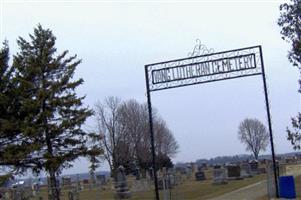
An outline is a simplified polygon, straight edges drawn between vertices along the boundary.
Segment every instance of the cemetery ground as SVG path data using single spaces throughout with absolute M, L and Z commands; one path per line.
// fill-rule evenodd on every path
M 251 200 L 261 200 L 268 199 L 267 194 L 267 182 L 270 172 L 267 174 L 259 171 L 251 176 L 241 176 L 234 178 L 229 176 L 238 168 L 232 165 L 228 166 L 227 180 L 227 184 L 222 184 L 226 182 L 216 182 L 217 171 L 221 168 L 211 167 L 202 170 L 204 178 L 199 180 L 199 177 L 196 172 L 194 177 L 191 173 L 183 173 L 179 171 L 175 173 L 174 184 L 170 190 L 160 190 L 160 199 L 179 200 L 201 200 L 205 199 L 212 200 L 234 200 L 238 199 Z M 116 183 L 112 182 L 112 178 L 107 177 L 104 182 L 97 182 L 93 186 L 87 178 L 80 181 L 70 182 L 63 182 L 61 186 L 61 200 L 112 200 L 116 199 Z M 155 198 L 153 182 L 149 175 L 144 178 L 140 177 L 138 181 L 137 177 L 132 175 L 127 175 L 127 182 L 131 195 L 130 200 L 150 200 Z M 295 178 L 297 197 L 301 200 L 301 162 L 296 163 L 288 163 L 279 166 L 279 170 L 280 176 L 285 175 L 293 175 Z M 25 199 L 32 200 L 47 200 L 47 185 L 42 185 L 39 190 L 32 191 L 29 186 L 23 187 L 24 195 Z M 9 198 L 10 194 L 3 199 L 16 199 L 14 198 Z M 159 184 L 162 177 L 160 173 L 159 180 Z M 74 198 L 69 198 L 71 194 Z
M 183 183 L 178 185 L 171 189 L 170 193 L 171 195 L 171 199 L 180 200 L 188 199 L 195 200 L 200 200 L 213 198 L 246 186 L 251 185 L 258 182 L 266 179 L 266 174 L 261 174 L 250 178 L 246 178 L 241 180 L 232 180 L 227 183 L 229 184 L 215 185 L 212 184 L 212 178 L 204 181 L 196 181 L 193 177 L 186 179 Z M 81 191 L 80 190 L 79 199 L 88 200 L 94 200 L 101 199 L 110 200 L 114 200 L 114 196 L 115 190 L 111 186 L 112 184 L 108 183 L 107 186 L 100 188 L 92 188 L 92 189 L 87 186 Z M 136 192 L 132 192 L 131 200 L 146 200 L 154 198 L 154 191 L 152 187 L 149 191 Z M 71 189 L 62 189 L 62 200 L 68 200 L 68 193 Z M 46 188 L 43 188 L 40 195 L 45 199 L 47 199 Z M 163 199 L 163 193 L 160 189 L 160 199 Z M 134 182 L 134 177 L 129 177 L 129 181 L 133 180 Z M 31 199 L 34 200 L 35 198 Z

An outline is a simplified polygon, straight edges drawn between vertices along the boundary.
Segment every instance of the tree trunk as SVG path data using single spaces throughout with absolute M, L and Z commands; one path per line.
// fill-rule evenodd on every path
M 57 184 L 55 171 L 56 172 L 55 168 L 52 166 L 50 165 L 54 164 L 51 162 L 48 170 L 50 178 L 48 185 L 48 199 L 51 200 L 60 200 L 59 188 Z M 46 141 L 47 149 L 47 153 L 51 156 L 51 160 L 53 157 L 53 149 L 50 137 L 48 126 L 48 120 L 46 115 L 44 115 L 43 118 L 44 128 Z M 43 72 L 42 77 L 42 81 L 43 79 L 42 86 L 43 92 L 47 91 L 46 90 L 45 85 L 44 81 L 45 83 L 46 78 Z M 46 100 L 44 97 L 42 100 L 42 112 L 44 113 L 46 110 Z
M 258 157 L 259 153 L 255 152 L 254 153 L 255 160 L 258 160 Z
M 95 170 L 90 170 L 90 179 L 92 184 L 95 185 L 96 182 L 95 177 Z
M 48 199 L 51 200 L 60 200 L 59 184 L 58 186 L 56 179 L 55 171 L 52 167 L 48 172 L 49 172 L 49 177 L 50 175 L 48 189 L 49 190 Z

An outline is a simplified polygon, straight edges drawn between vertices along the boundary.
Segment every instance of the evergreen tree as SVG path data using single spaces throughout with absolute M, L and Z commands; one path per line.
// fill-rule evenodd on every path
M 96 178 L 95 173 L 97 168 L 101 166 L 100 165 L 103 159 L 103 153 L 104 153 L 101 146 L 99 145 L 98 141 L 102 140 L 102 138 L 96 133 L 94 132 L 89 134 L 89 141 L 91 148 L 89 155 L 87 156 L 90 163 L 89 167 L 90 177 L 91 182 L 92 180 L 92 184 L 96 184 Z
M 90 175 L 90 180 L 92 184 L 95 184 L 96 183 L 95 176 L 95 172 L 97 168 L 98 166 L 99 168 L 99 166 L 98 162 L 99 164 L 97 157 L 93 155 L 91 155 L 90 158 L 90 165 L 89 167 L 90 171 L 89 169 Z
M 158 169 L 162 169 L 164 166 L 166 169 L 170 169 L 173 168 L 174 165 L 173 165 L 172 161 L 168 155 L 161 154 L 160 153 L 157 157 L 156 163 L 157 161 L 157 167 Z
M 1 112 L 0 119 L 0 160 L 1 166 L 10 166 L 8 159 L 12 157 L 8 149 L 12 147 L 13 142 L 17 132 L 13 130 L 15 126 L 14 125 L 11 119 L 12 116 L 10 110 L 11 108 L 10 99 L 12 91 L 12 82 L 13 72 L 12 68 L 10 68 L 8 63 L 9 59 L 9 49 L 7 41 L 5 41 L 0 51 L 0 114 Z
M 23 121 L 24 117 L 23 113 L 19 112 L 19 104 L 18 97 L 17 82 L 14 73 L 15 71 L 13 67 L 9 66 L 9 49 L 7 41 L 5 41 L 0 51 L 0 114 L 1 112 L 0 119 L 0 166 L 5 169 L 15 173 L 21 172 L 25 169 L 31 165 L 27 162 L 31 152 L 32 147 L 36 145 L 28 142 L 26 135 L 21 134 L 21 125 Z
M 26 113 L 22 133 L 28 137 L 32 143 L 36 144 L 35 149 L 31 155 L 31 163 L 35 171 L 44 170 L 48 172 L 49 176 L 49 182 L 48 186 L 49 190 L 49 200 L 60 200 L 59 190 L 56 178 L 63 168 L 70 167 L 70 163 L 80 156 L 84 156 L 88 154 L 89 150 L 86 144 L 87 138 L 87 134 L 81 127 L 87 118 L 92 115 L 92 110 L 83 106 L 83 102 L 84 97 L 78 97 L 75 92 L 76 87 L 83 83 L 83 79 L 74 80 L 73 77 L 76 67 L 82 62 L 75 56 L 67 57 L 68 51 L 58 54 L 55 45 L 56 39 L 51 30 L 47 29 L 43 29 L 40 24 L 34 30 L 34 34 L 30 35 L 30 41 L 27 41 L 20 36 L 17 42 L 20 50 L 13 60 L 13 66 L 16 70 L 16 76 L 18 81 L 19 101 L 21 106 L 20 111 Z
M 3 46 L 0 51 L 0 114 L 1 112 L 0 119 L 0 158 L 1 166 L 5 165 L 6 164 L 4 160 L 4 153 L 6 149 L 6 147 L 10 145 L 11 143 L 11 139 L 14 139 L 9 134 L 12 130 L 11 121 L 9 120 L 10 116 L 7 114 L 9 113 L 7 108 L 10 104 L 9 105 L 10 87 L 11 79 L 12 75 L 12 71 L 9 67 L 8 63 L 9 59 L 9 50 L 8 45 L 6 40 L 3 44 Z

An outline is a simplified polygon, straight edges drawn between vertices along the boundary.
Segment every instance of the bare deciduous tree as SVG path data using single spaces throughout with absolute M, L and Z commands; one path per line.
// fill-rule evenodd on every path
M 159 118 L 157 118 L 154 123 L 155 144 L 156 148 L 156 152 L 158 155 L 161 154 L 171 157 L 175 156 L 175 155 L 178 151 L 179 147 L 173 135 L 172 134 L 171 130 L 167 127 L 166 123 L 163 119 Z
M 102 134 L 102 141 L 100 140 L 105 151 L 105 158 L 108 162 L 113 172 L 119 165 L 126 165 L 126 168 L 132 165 L 137 165 L 141 168 L 148 168 L 151 164 L 151 147 L 148 116 L 148 109 L 146 104 L 141 104 L 134 100 L 130 100 L 122 102 L 118 97 L 107 97 L 103 103 L 99 102 L 96 105 L 96 111 L 98 126 L 98 132 Z M 159 118 L 155 110 L 154 119 L 154 130 L 156 150 L 156 155 L 164 155 L 160 157 L 173 157 L 177 152 L 179 147 L 175 139 L 163 119 Z
M 123 103 L 121 107 L 122 112 L 121 113 L 122 117 L 121 117 L 123 125 L 127 133 L 126 135 L 131 137 L 131 140 L 130 140 L 133 152 L 132 153 L 133 157 L 139 162 L 137 163 L 145 162 L 149 162 L 151 153 L 151 147 L 149 127 L 148 114 L 148 109 L 146 104 L 140 104 L 134 100 L 130 100 Z M 164 155 L 169 157 L 173 157 L 178 151 L 179 147 L 175 139 L 170 130 L 167 126 L 165 121 L 159 117 L 156 110 L 154 109 L 153 113 L 153 118 L 154 134 L 156 154 Z
M 266 127 L 257 119 L 248 119 L 249 118 L 246 119 L 240 123 L 238 132 L 238 136 L 241 142 L 245 144 L 246 144 L 246 150 L 251 151 L 256 159 L 258 159 L 259 152 L 266 149 L 266 148 L 268 144 L 268 140 L 269 136 Z
M 120 123 L 122 123 L 128 136 L 130 137 L 128 146 L 129 145 L 130 146 L 132 159 L 139 163 L 140 163 L 141 159 L 146 158 L 144 157 L 149 157 L 148 150 L 150 149 L 150 145 L 148 133 L 148 122 L 147 107 L 144 105 L 139 104 L 137 101 L 133 100 L 128 100 L 130 101 L 125 101 L 122 105 L 120 109 L 121 119 Z
M 117 155 L 116 148 L 119 141 L 122 137 L 123 129 L 118 121 L 119 113 L 119 108 L 121 104 L 121 100 L 116 97 L 108 97 L 102 102 L 97 102 L 95 106 L 95 111 L 97 120 L 98 132 L 100 135 L 101 139 L 99 140 L 104 150 L 104 156 L 110 166 L 110 170 L 114 173 L 115 169 L 117 169 Z

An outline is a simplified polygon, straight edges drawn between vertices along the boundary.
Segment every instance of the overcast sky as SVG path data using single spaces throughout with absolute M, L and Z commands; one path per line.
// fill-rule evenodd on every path
M 70 54 L 77 54 L 84 62 L 77 68 L 76 76 L 84 78 L 85 82 L 78 90 L 80 95 L 87 95 L 85 103 L 92 108 L 97 100 L 101 100 L 108 96 L 118 96 L 124 99 L 135 99 L 142 103 L 146 101 L 146 96 L 144 72 L 144 65 L 161 61 L 186 57 L 192 51 L 196 39 L 200 39 L 207 47 L 213 48 L 215 52 L 257 45 L 262 45 L 268 84 L 276 153 L 282 153 L 292 151 L 290 144 L 286 139 L 286 128 L 290 122 L 290 117 L 296 115 L 300 108 L 300 96 L 298 92 L 298 71 L 287 61 L 288 44 L 281 40 L 280 29 L 277 25 L 277 19 L 279 15 L 279 6 L 283 1 L 182 1 L 175 2 L 149 1 L 145 2 L 77 1 L 16 1 L 0 0 L 1 4 L 0 40 L 8 39 L 12 55 L 17 51 L 16 39 L 19 35 L 28 39 L 28 33 L 32 33 L 35 26 L 39 23 L 45 28 L 50 28 L 57 38 L 57 46 L 59 51 L 70 50 Z M 258 76 L 192 86 L 152 93 L 153 104 L 168 124 L 180 146 L 180 151 L 173 161 L 194 161 L 199 158 L 210 158 L 216 156 L 241 154 L 246 153 L 245 148 L 238 140 L 237 131 L 239 123 L 246 117 L 260 119 L 267 125 L 262 79 Z M 77 162 L 75 167 L 64 172 L 78 173 L 88 170 L 86 161 L 82 160 Z M 87 123 L 87 127 L 91 129 L 95 126 L 91 118 Z M 104 164 L 101 169 L 108 169 Z M 269 147 L 266 153 L 270 153 Z

